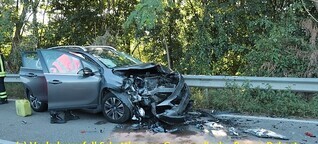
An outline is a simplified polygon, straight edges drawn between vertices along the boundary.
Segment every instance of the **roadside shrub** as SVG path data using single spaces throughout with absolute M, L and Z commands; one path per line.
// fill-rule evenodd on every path
M 276 117 L 291 117 L 318 118 L 318 95 L 316 94 L 296 93 L 289 90 L 281 91 L 283 90 L 272 90 L 269 86 L 265 89 L 256 88 L 252 90 L 247 83 L 240 87 L 240 86 L 229 84 L 228 83 L 227 88 L 219 89 L 210 89 L 207 96 L 203 89 L 193 89 L 194 93 L 193 98 L 195 101 L 195 108 L 206 108 L 224 111 L 230 111 L 243 113 L 250 114 L 255 114 L 271 116 Z
M 8 98 L 11 99 L 19 99 L 24 98 L 24 88 L 22 83 L 5 83 L 5 86 Z

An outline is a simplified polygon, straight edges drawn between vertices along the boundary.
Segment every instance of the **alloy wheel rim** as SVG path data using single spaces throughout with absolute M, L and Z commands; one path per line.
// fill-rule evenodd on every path
M 39 98 L 35 97 L 31 94 L 30 93 L 30 98 L 31 106 L 36 109 L 39 109 L 41 105 L 41 102 L 37 99 Z
M 114 97 L 110 97 L 112 98 L 107 99 L 104 104 L 104 109 L 107 116 L 108 117 L 114 120 L 117 120 L 123 117 L 124 113 L 124 106 L 122 102 L 118 99 Z

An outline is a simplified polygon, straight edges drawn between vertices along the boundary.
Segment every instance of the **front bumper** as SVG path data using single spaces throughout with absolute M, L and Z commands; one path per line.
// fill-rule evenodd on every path
M 152 103 L 152 112 L 159 120 L 169 124 L 176 124 L 185 122 L 185 118 L 184 113 L 187 109 L 189 107 L 190 97 L 191 96 L 189 87 L 187 85 L 184 81 L 183 77 L 179 74 L 179 82 L 177 86 L 175 91 L 165 100 L 158 104 Z

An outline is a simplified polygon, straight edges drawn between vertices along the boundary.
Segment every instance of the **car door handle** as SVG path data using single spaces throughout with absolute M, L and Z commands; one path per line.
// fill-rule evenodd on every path
M 58 80 L 54 80 L 49 82 L 51 84 L 61 84 L 62 82 Z
M 29 73 L 25 76 L 32 77 L 37 77 L 37 75 L 33 73 Z

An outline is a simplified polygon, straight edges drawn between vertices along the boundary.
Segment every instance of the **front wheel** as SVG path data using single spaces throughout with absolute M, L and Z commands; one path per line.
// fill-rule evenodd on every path
M 36 97 L 34 96 L 30 93 L 28 94 L 28 98 L 30 102 L 31 107 L 34 111 L 38 112 L 42 112 L 46 111 L 48 107 L 47 103 L 45 103 L 41 101 Z
M 103 107 L 103 113 L 106 119 L 110 122 L 117 123 L 121 123 L 125 122 L 129 119 L 131 114 L 129 109 L 119 98 L 114 95 L 110 93 L 109 93 L 104 96 L 102 105 Z

